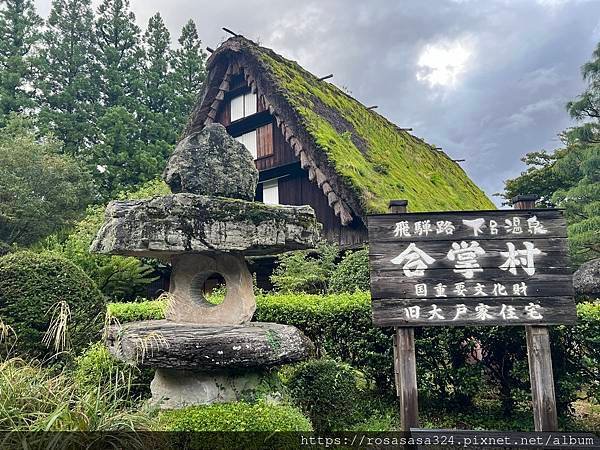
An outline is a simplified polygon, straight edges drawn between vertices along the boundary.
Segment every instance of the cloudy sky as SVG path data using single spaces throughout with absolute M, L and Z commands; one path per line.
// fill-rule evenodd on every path
M 131 5 L 141 27 L 157 10 L 163 16 L 175 42 L 183 24 L 190 18 L 195 19 L 203 44 L 214 47 L 228 36 L 220 28 L 225 26 L 254 40 L 299 63 L 316 75 L 334 74 L 333 82 L 348 89 L 357 99 L 368 105 L 380 105 L 377 111 L 402 127 L 412 127 L 416 135 L 442 148 L 455 159 L 465 158 L 464 169 L 489 195 L 502 190 L 504 180 L 517 175 L 524 168 L 519 158 L 526 152 L 542 149 L 552 150 L 559 145 L 557 134 L 572 124 L 563 105 L 583 90 L 579 67 L 589 59 L 600 38 L 600 1 L 568 0 L 428 0 L 370 0 L 318 0 L 314 1 L 282 0 L 209 1 L 197 0 L 131 0 Z M 49 0 L 36 0 L 39 14 L 46 16 L 50 7 Z

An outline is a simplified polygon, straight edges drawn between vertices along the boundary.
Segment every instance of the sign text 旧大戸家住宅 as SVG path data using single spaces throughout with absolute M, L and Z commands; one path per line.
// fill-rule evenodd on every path
M 512 210 L 372 215 L 368 218 L 372 302 L 374 324 L 382 326 L 494 325 L 508 325 L 574 323 L 576 316 L 573 296 L 572 277 L 567 255 L 566 224 L 561 211 L 552 209 Z

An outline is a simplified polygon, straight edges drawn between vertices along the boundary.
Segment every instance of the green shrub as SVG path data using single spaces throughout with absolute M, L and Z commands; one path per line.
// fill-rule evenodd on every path
M 331 276 L 329 283 L 329 292 L 333 293 L 352 292 L 357 290 L 362 291 L 368 291 L 370 288 L 370 280 L 368 260 L 368 249 L 361 249 L 347 254 L 336 267 Z
M 121 323 L 146 320 L 157 320 L 164 319 L 167 305 L 166 301 L 160 299 L 158 300 L 148 300 L 135 302 L 117 303 L 111 303 L 108 305 L 107 312 L 108 316 L 115 319 Z
M 45 356 L 69 347 L 77 353 L 99 338 L 103 323 L 106 309 L 105 299 L 90 278 L 71 262 L 57 255 L 26 252 L 19 252 L 0 257 L 0 317 L 5 324 L 12 327 L 16 335 L 16 351 L 35 356 Z M 47 345 L 43 344 L 44 338 L 49 338 Z
M 104 390 L 115 384 L 127 386 L 131 397 L 135 399 L 146 398 L 150 398 L 150 383 L 154 374 L 154 369 L 142 368 L 128 364 L 117 359 L 111 355 L 106 347 L 103 343 L 99 342 L 93 344 L 81 355 L 76 358 L 73 376 L 76 383 L 80 386 L 87 389 L 95 389 L 100 388 Z
M 357 371 L 347 364 L 328 359 L 314 359 L 299 364 L 295 366 L 287 382 L 291 394 L 295 401 L 311 419 L 316 430 L 323 431 L 342 431 L 347 430 L 362 419 L 366 412 L 366 408 L 361 408 L 365 402 L 366 381 Z
M 271 281 L 278 290 L 284 292 L 299 292 L 322 293 L 326 292 L 328 287 L 328 282 L 335 267 L 335 261 L 338 257 L 339 251 L 337 247 L 329 244 L 323 244 L 315 250 L 309 250 L 295 251 L 282 254 L 278 258 L 278 264 L 270 278 Z
M 530 391 L 525 340 L 523 327 L 430 327 L 416 329 L 417 370 L 420 401 L 425 404 L 456 408 L 470 408 L 474 398 L 485 396 L 492 400 L 501 402 L 505 417 L 513 414 L 518 406 L 528 406 Z M 392 329 L 372 326 L 369 293 L 355 292 L 334 295 L 284 294 L 258 296 L 254 320 L 294 325 L 303 331 L 315 344 L 319 356 L 327 355 L 342 360 L 361 370 L 368 377 L 375 380 L 381 392 L 394 399 L 392 348 Z M 600 334 L 600 302 L 578 304 L 578 325 L 551 327 L 551 339 L 557 398 L 557 402 L 563 415 L 579 391 L 599 400 Z M 110 307 L 121 321 L 133 316 L 156 319 L 164 318 L 159 301 L 138 308 L 134 303 L 123 307 L 128 313 L 118 316 L 121 305 Z M 477 343 L 483 350 L 483 357 L 478 360 Z
M 243 402 L 229 403 L 218 403 L 205 406 L 196 406 L 163 412 L 160 418 L 160 428 L 164 431 L 306 431 L 312 431 L 311 423 L 297 408 L 284 404 L 272 404 L 265 401 L 260 401 L 253 404 Z

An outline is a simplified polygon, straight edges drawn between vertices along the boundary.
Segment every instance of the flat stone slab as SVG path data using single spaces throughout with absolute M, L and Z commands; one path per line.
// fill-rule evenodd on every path
M 166 320 L 154 320 L 127 323 L 123 325 L 114 325 L 109 328 L 106 344 L 111 354 L 122 360 L 144 366 L 161 369 L 172 369 L 193 370 L 205 373 L 238 370 L 247 371 L 277 366 L 306 359 L 314 352 L 314 345 L 300 330 L 292 326 L 273 323 L 254 322 L 244 325 L 214 326 L 203 326 L 186 323 L 179 323 Z
M 241 252 L 248 256 L 257 256 L 277 253 L 291 250 L 312 248 L 319 242 L 321 225 L 317 221 L 313 209 L 309 206 L 266 205 L 260 202 L 250 202 L 242 200 L 184 193 L 142 200 L 113 201 L 106 207 L 105 220 L 90 248 L 92 252 L 142 257 L 146 256 L 157 257 L 188 253 Z

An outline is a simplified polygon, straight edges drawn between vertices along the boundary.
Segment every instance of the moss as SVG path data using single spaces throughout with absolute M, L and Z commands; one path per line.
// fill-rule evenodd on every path
M 303 124 L 348 188 L 357 195 L 366 213 L 386 213 L 389 199 L 404 198 L 409 200 L 412 211 L 496 209 L 494 205 L 457 164 L 430 145 L 401 130 L 381 116 L 373 112 L 332 84 L 321 81 L 294 62 L 286 59 L 269 50 L 245 41 L 250 52 L 254 53 L 276 85 L 278 93 L 284 96 L 302 119 Z

